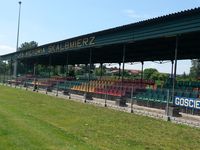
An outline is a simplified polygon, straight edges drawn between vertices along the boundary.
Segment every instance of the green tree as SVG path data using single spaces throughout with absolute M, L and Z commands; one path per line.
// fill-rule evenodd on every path
M 166 81 L 169 76 L 168 74 L 164 73 L 159 73 L 159 75 L 158 79 L 161 81 Z
M 144 79 L 152 79 L 152 78 L 157 78 L 154 76 L 157 75 L 155 73 L 158 73 L 158 71 L 155 69 L 154 68 L 147 68 L 147 69 L 144 69 Z M 152 74 L 155 74 L 155 75 Z M 153 76 L 152 76 L 153 75 Z
M 192 64 L 190 70 L 190 76 L 196 78 L 200 77 L 200 59 L 195 59 L 191 61 Z
M 20 51 L 23 50 L 35 48 L 38 46 L 38 43 L 34 41 L 30 41 L 32 42 L 26 42 L 22 43 L 20 47 L 19 48 Z
M 101 74 L 101 67 L 100 66 L 97 68 L 95 68 L 94 72 L 96 76 L 100 76 Z M 102 74 L 103 76 L 106 72 L 106 66 L 104 64 L 102 67 Z
M 182 76 L 182 78 L 186 78 L 187 76 L 185 72 L 184 72 Z
M 130 77 L 132 75 L 126 70 L 124 70 L 124 77 Z
M 153 81 L 159 80 L 160 74 L 160 73 L 156 71 L 152 73 L 149 79 L 155 80 Z

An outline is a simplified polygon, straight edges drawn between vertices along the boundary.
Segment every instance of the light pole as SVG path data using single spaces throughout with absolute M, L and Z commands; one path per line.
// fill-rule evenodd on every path
M 20 50 L 18 49 L 19 37 L 20 21 L 21 9 L 21 5 L 22 3 L 23 2 L 19 1 L 19 9 L 18 22 L 17 34 L 17 38 L 16 51 Z M 17 60 L 16 58 L 14 65 L 14 77 L 17 77 Z
M 19 33 L 20 25 L 20 21 L 21 9 L 21 5 L 22 3 L 23 2 L 19 1 L 19 10 L 18 23 L 18 27 L 17 34 L 17 38 L 16 51 L 18 51 L 18 47 L 19 39 Z

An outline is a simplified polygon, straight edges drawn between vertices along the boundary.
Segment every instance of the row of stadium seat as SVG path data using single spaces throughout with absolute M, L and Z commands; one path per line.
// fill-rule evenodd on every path
M 55 89 L 62 90 L 70 89 L 73 90 L 86 92 L 87 91 L 92 92 L 98 94 L 106 94 L 116 96 L 124 96 L 128 93 L 130 94 L 133 89 L 133 93 L 134 91 L 135 93 L 136 89 L 145 89 L 148 84 L 148 86 L 154 83 L 150 80 L 135 80 L 125 79 L 122 86 L 121 80 L 117 79 L 110 79 L 106 80 L 106 79 L 93 80 L 89 82 L 87 81 L 89 80 L 82 80 L 80 81 L 72 80 L 72 78 L 69 79 L 70 81 L 66 81 L 68 80 L 68 78 L 63 77 L 55 76 L 49 79 L 39 79 L 31 78 L 34 76 L 29 76 L 31 77 L 27 79 L 29 80 L 25 80 L 26 84 L 26 85 L 31 86 L 37 85 L 37 87 L 42 88 L 50 88 L 50 87 Z
M 166 103 L 167 101 L 167 89 L 157 89 L 155 90 L 149 89 L 144 92 L 140 92 L 135 95 L 135 98 L 138 100 L 142 100 L 146 101 L 146 100 L 150 101 L 159 102 Z M 174 95 L 177 96 L 181 97 L 194 98 L 199 98 L 199 92 L 191 91 L 191 92 L 179 90 L 175 90 Z M 171 95 L 172 91 L 173 90 L 168 91 L 170 92 L 169 95 Z M 172 99 L 170 99 L 170 102 L 172 102 Z
M 200 90 L 200 82 L 194 81 L 176 81 L 175 85 L 175 89 L 188 90 L 192 91 L 193 90 L 197 90 L 195 91 Z M 163 86 L 163 88 L 172 88 L 173 85 L 172 80 L 168 80 Z
M 75 86 L 71 88 L 71 89 L 79 91 L 87 91 L 92 92 L 98 94 L 106 94 L 116 96 L 125 96 L 126 93 L 131 93 L 132 87 L 134 91 L 133 92 L 137 89 L 144 89 L 146 88 L 146 84 L 137 83 L 139 84 L 137 84 L 133 82 L 132 84 L 130 83 L 123 83 L 123 87 L 120 81 L 119 83 L 119 80 L 114 80 L 116 81 L 111 80 L 105 81 L 107 80 L 98 80 L 94 81 L 94 80 L 87 83 L 83 83 L 80 85 Z
M 137 100 L 146 101 L 151 101 L 165 103 L 167 102 L 167 95 L 154 93 L 148 93 L 142 92 L 137 94 L 136 93 L 135 97 Z M 172 100 L 168 101 L 171 102 L 171 101 Z
M 98 94 L 106 94 L 116 96 L 126 96 L 124 95 L 128 93 L 130 94 L 133 88 L 133 92 L 135 92 L 137 88 L 138 89 L 145 89 L 147 85 L 145 84 L 138 83 L 137 85 L 137 82 L 128 83 L 128 82 L 123 83 L 123 87 L 120 81 L 119 83 L 119 80 L 107 80 L 109 81 L 103 80 L 95 80 L 88 82 L 87 80 L 77 81 L 72 81 L 58 82 L 54 83 L 54 82 L 48 80 L 48 81 L 46 84 L 47 87 L 48 86 L 47 83 L 48 83 L 52 85 L 55 88 L 60 90 L 64 90 L 69 89 L 79 91 L 87 92 L 87 91 Z M 37 83 L 36 84 L 40 86 L 44 85 L 45 86 L 45 82 L 41 81 L 37 81 Z M 34 81 L 32 81 L 32 84 L 34 84 Z M 57 83 L 59 84 L 56 84 Z

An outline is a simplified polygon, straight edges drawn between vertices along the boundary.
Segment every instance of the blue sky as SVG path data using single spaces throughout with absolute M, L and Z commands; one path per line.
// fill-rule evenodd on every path
M 129 0 L 60 0 L 22 0 L 21 24 L 20 29 L 20 37 L 19 44 L 28 41 L 37 41 L 41 45 L 51 42 L 57 41 L 80 35 L 105 29 L 114 27 L 147 19 L 171 13 L 193 8 L 200 6 L 200 0 Z M 1 0 L 0 11 L 0 55 L 15 51 L 16 43 L 17 22 L 18 12 L 18 0 Z M 162 65 L 155 63 L 146 62 L 144 68 L 154 67 L 163 72 L 171 72 L 171 64 L 169 63 Z M 178 66 L 178 73 L 180 74 L 184 72 L 189 73 L 190 61 L 179 61 Z M 127 68 L 140 69 L 141 65 L 140 64 L 132 65 L 126 64 Z

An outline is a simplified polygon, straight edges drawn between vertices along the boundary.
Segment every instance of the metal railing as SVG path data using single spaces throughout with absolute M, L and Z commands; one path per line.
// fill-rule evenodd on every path
M 167 107 L 166 115 L 168 115 L 168 108 L 173 105 L 173 100 L 174 100 L 171 96 L 172 89 L 157 89 L 149 88 L 144 84 L 123 84 L 123 85 L 118 82 L 110 81 L 100 81 L 94 80 L 89 83 L 84 80 L 79 81 L 75 80 L 69 81 L 66 80 L 62 81 L 53 81 L 46 78 L 40 78 L 36 77 L 28 78 L 24 77 L 14 78 L 8 75 L 0 75 L 0 82 L 5 85 L 8 85 L 13 87 L 24 88 L 27 90 L 37 91 L 35 92 L 41 91 L 47 94 L 52 94 L 56 96 L 61 95 L 67 95 L 71 99 L 71 94 L 83 96 L 88 93 L 90 98 L 86 97 L 83 100 L 86 102 L 91 100 L 92 98 L 104 100 L 104 106 L 106 107 L 108 104 L 108 100 L 115 102 L 119 99 L 125 99 L 125 102 L 130 105 L 132 113 L 134 104 L 162 109 L 166 109 Z M 184 91 L 180 89 L 175 89 L 175 96 L 186 97 L 191 97 L 198 98 L 199 95 L 199 91 L 187 90 Z M 200 111 L 197 109 L 186 107 L 179 107 L 180 111 L 186 113 L 199 115 Z

